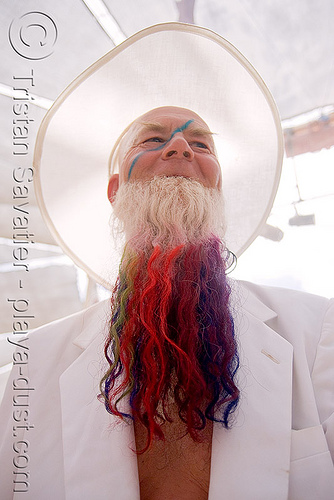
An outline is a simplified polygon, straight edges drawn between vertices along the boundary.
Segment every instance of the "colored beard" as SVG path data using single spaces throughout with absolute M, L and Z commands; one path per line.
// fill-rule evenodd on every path
M 220 193 L 204 187 L 195 181 L 178 177 L 166 178 L 156 178 L 151 181 L 124 184 L 116 199 L 114 211 L 123 224 L 127 239 L 117 282 L 113 292 L 110 328 L 105 347 L 105 355 L 110 367 L 101 382 L 101 390 L 108 412 L 120 417 L 136 419 L 147 428 L 147 442 L 142 452 L 149 448 L 154 438 L 164 439 L 162 424 L 171 420 L 171 404 L 176 407 L 179 418 L 184 424 L 185 430 L 195 441 L 199 440 L 208 420 L 220 422 L 227 428 L 238 402 L 239 392 L 234 379 L 239 364 L 232 317 L 229 306 L 230 288 L 226 278 L 227 252 L 220 238 L 222 230 L 221 217 L 223 211 Z M 131 412 L 122 411 L 119 404 L 125 396 L 129 396 Z

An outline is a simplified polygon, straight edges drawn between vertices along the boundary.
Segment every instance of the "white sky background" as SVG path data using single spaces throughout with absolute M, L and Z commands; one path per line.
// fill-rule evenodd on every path
M 231 275 L 235 278 L 248 280 L 256 283 L 291 288 L 329 297 L 334 297 L 334 146 L 329 150 L 325 149 L 316 153 L 309 153 L 284 160 L 281 182 L 271 215 L 268 219 L 268 223 L 281 229 L 284 233 L 283 239 L 278 243 L 259 236 L 247 251 L 239 258 L 237 268 Z M 301 226 L 289 226 L 289 219 L 295 215 L 293 203 L 299 199 L 298 190 L 296 186 L 296 178 L 298 182 L 301 197 L 304 201 L 295 205 L 300 215 L 315 214 L 315 225 Z

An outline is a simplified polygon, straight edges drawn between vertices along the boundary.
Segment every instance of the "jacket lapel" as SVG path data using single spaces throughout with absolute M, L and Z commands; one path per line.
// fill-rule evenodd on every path
M 66 499 L 71 500 L 109 499 L 126 500 L 139 500 L 139 487 L 136 456 L 131 450 L 135 445 L 133 426 L 122 422 L 107 413 L 103 404 L 96 399 L 99 392 L 99 382 L 103 373 L 101 355 L 103 348 L 104 329 L 106 324 L 105 315 L 101 314 L 101 319 L 87 324 L 74 343 L 84 349 L 82 353 L 76 360 L 63 374 L 60 379 L 62 414 L 63 444 Z
M 277 315 L 254 296 L 244 289 L 238 291 L 238 313 L 236 323 L 236 329 L 238 333 L 240 359 L 239 384 L 241 391 L 241 400 L 235 415 L 235 422 L 230 430 L 225 430 L 218 424 L 214 425 L 209 500 L 216 500 L 224 498 L 232 498 L 236 500 L 252 499 L 257 500 L 287 499 L 290 461 L 291 423 L 292 377 L 292 346 L 264 323 Z

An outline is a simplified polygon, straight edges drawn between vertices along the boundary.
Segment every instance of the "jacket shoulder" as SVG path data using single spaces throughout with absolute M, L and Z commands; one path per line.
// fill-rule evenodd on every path
M 267 323 L 277 333 L 293 345 L 296 358 L 300 355 L 306 356 L 307 361 L 310 371 L 312 371 L 319 348 L 320 343 L 326 338 L 326 342 L 333 346 L 334 344 L 334 299 L 330 299 L 316 295 L 290 289 L 266 286 L 259 285 L 247 282 L 239 282 L 244 294 L 248 294 L 252 297 L 252 301 L 263 305 L 271 310 L 275 313 Z
M 244 281 L 238 281 L 239 286 L 243 289 L 244 293 L 253 295 L 260 301 L 275 312 L 280 321 L 285 318 L 286 323 L 293 320 L 295 322 L 300 321 L 304 323 L 310 322 L 313 327 L 322 323 L 326 314 L 334 305 L 333 299 L 329 299 L 318 295 L 292 289 L 262 285 Z
M 51 337 L 55 336 L 58 339 L 64 338 L 66 341 L 73 340 L 84 330 L 95 324 L 95 326 L 100 322 L 106 320 L 108 314 L 109 300 L 104 300 L 71 315 L 58 319 L 32 330 L 29 335 L 31 340 L 39 339 L 45 336 Z

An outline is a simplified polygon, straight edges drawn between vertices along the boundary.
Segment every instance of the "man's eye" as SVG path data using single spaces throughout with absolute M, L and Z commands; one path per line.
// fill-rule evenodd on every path
M 198 141 L 194 141 L 196 142 L 193 142 L 193 144 L 196 148 L 197 147 L 204 149 L 209 149 L 207 145 L 204 143 Z
M 145 142 L 143 143 L 151 142 L 160 143 L 164 143 L 165 141 L 165 140 L 159 137 L 152 137 L 148 139 L 142 142 Z

